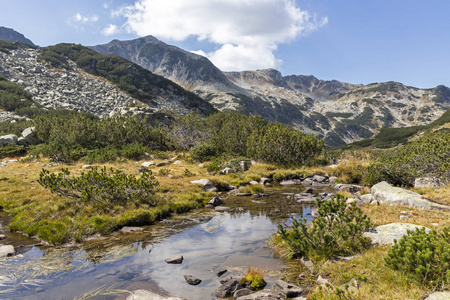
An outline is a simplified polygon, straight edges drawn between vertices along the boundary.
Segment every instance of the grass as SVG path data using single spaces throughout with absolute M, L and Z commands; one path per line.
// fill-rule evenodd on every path
M 48 163 L 48 159 L 39 159 L 39 161 L 27 162 L 13 162 L 6 167 L 0 169 L 0 178 L 2 183 L 0 189 L 0 205 L 12 215 L 10 229 L 22 232 L 53 244 L 65 243 L 72 240 L 80 241 L 86 237 L 96 233 L 105 234 L 125 226 L 147 225 L 176 213 L 180 213 L 201 207 L 214 195 L 203 192 L 201 186 L 190 184 L 191 180 L 200 179 L 206 175 L 206 170 L 194 165 L 189 167 L 199 176 L 184 177 L 185 163 L 178 165 L 171 165 L 160 168 L 154 166 L 152 170 L 160 184 L 160 189 L 155 195 L 161 204 L 155 207 L 145 205 L 129 207 L 116 206 L 108 211 L 100 211 L 91 206 L 79 203 L 77 200 L 52 194 L 37 183 L 37 179 L 42 165 Z M 128 174 L 138 174 L 141 162 L 131 162 L 104 164 L 107 168 L 114 167 Z M 82 163 L 75 163 L 71 165 L 64 165 L 47 168 L 52 172 L 57 172 L 63 167 L 67 167 L 73 175 L 79 175 L 82 170 Z M 173 178 L 166 175 L 168 168 Z

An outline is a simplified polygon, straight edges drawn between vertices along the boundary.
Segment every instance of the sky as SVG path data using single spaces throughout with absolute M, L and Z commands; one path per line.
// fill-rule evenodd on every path
M 420 88 L 430 88 L 442 84 L 450 87 L 450 1 L 444 0 L 212 0 L 81 0 L 74 1 L 57 0 L 1 0 L 0 25 L 15 29 L 41 47 L 63 42 L 78 43 L 88 46 L 106 43 L 114 39 L 129 40 L 148 35 L 152 35 L 165 42 L 207 57 L 218 67 L 225 71 L 236 71 L 272 68 L 280 70 L 283 75 L 313 75 L 320 79 L 366 84 L 376 82 L 396 81 Z

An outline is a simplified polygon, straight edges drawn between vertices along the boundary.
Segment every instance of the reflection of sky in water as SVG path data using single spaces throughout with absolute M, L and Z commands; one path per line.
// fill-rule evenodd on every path
M 167 295 L 180 296 L 190 299 L 216 299 L 210 295 L 220 285 L 219 278 L 214 274 L 223 269 L 230 270 L 225 276 L 245 271 L 248 266 L 257 267 L 270 271 L 266 278 L 270 287 L 276 279 L 275 274 L 284 267 L 280 260 L 274 259 L 272 251 L 266 247 L 271 234 L 277 230 L 278 221 L 290 223 L 286 218 L 288 214 L 296 218 L 310 218 L 310 206 L 303 206 L 278 194 L 262 199 L 268 204 L 254 203 L 250 199 L 230 198 L 225 201 L 227 206 L 233 207 L 235 210 L 223 213 L 218 213 L 208 221 L 190 227 L 159 242 L 151 243 L 152 239 L 145 238 L 139 242 L 133 242 L 114 246 L 125 253 L 118 260 L 101 257 L 99 263 L 94 264 L 86 259 L 87 255 L 93 255 L 82 250 L 65 250 L 66 254 L 61 260 L 71 265 L 65 272 L 58 272 L 45 278 L 49 283 L 44 283 L 37 294 L 34 287 L 21 290 L 10 299 L 71 299 L 101 286 L 109 287 L 115 284 L 117 288 L 129 290 L 146 289 Z M 190 286 L 185 281 L 183 275 L 192 275 L 203 280 L 199 286 Z M 167 264 L 164 259 L 183 254 L 184 260 L 181 265 Z M 42 251 L 34 247 L 21 261 L 42 255 Z M 92 299 L 125 299 L 126 294 L 119 295 L 100 296 Z M 178 224 L 161 225 L 173 228 L 181 225 Z

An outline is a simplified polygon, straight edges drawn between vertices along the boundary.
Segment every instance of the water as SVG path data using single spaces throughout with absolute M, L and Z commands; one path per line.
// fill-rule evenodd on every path
M 276 231 L 279 222 L 289 222 L 289 217 L 306 218 L 310 220 L 311 206 L 299 204 L 282 193 L 289 192 L 299 192 L 299 188 L 286 188 L 269 191 L 270 196 L 261 198 L 224 196 L 225 205 L 233 209 L 227 212 L 219 213 L 205 209 L 166 220 L 156 225 L 145 227 L 142 232 L 131 234 L 115 233 L 101 240 L 87 241 L 79 247 L 63 248 L 30 246 L 37 241 L 8 233 L 8 244 L 23 244 L 28 246 L 18 248 L 21 254 L 14 257 L 0 260 L 0 299 L 85 299 L 92 295 L 92 299 L 124 299 L 129 295 L 128 291 L 139 289 L 146 289 L 168 296 L 180 296 L 189 299 L 216 299 L 211 295 L 220 284 L 216 273 L 221 270 L 229 270 L 223 277 L 244 273 L 249 266 L 269 270 L 265 277 L 269 288 L 278 279 L 284 266 L 283 261 L 276 257 L 267 244 L 271 234 Z M 202 280 L 201 285 L 191 286 L 185 282 L 183 275 L 192 275 Z M 185 260 L 179 265 L 167 264 L 164 259 L 182 254 Z M 4 214 L 0 215 L 1 225 L 0 231 L 5 229 L 7 221 Z

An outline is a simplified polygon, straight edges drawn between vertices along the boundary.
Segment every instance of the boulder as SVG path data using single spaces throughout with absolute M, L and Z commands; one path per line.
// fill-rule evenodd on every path
M 371 190 L 372 196 L 373 197 L 372 201 L 376 201 L 380 204 L 397 205 L 402 205 L 422 209 L 435 210 L 439 210 L 444 211 L 450 209 L 450 207 L 448 206 L 435 203 L 422 198 L 420 194 L 407 190 L 400 188 L 391 186 L 388 182 L 383 181 L 373 186 Z
M 436 292 L 430 295 L 426 298 L 423 300 L 446 300 L 450 299 L 450 292 L 448 291 L 444 292 Z
M 275 283 L 282 291 L 282 293 L 286 295 L 286 297 L 290 298 L 295 297 L 301 294 L 304 290 L 304 289 L 295 285 L 293 285 L 285 281 L 281 280 L 277 280 Z
M 143 167 L 147 168 L 153 165 L 155 165 L 155 162 L 153 161 L 146 161 L 148 162 L 144 162 L 140 165 Z
M 351 184 L 338 184 L 333 188 L 337 191 L 346 191 L 351 193 L 355 193 L 359 191 L 363 188 L 362 186 Z
M 329 181 L 331 184 L 335 184 L 335 183 L 338 178 L 335 176 L 331 176 L 330 178 L 329 176 Z
M 215 192 L 219 191 L 218 190 L 212 183 L 210 180 L 206 179 L 198 179 L 200 180 L 195 180 L 190 182 L 194 184 L 199 184 L 204 186 L 204 191 Z
M 215 196 L 207 203 L 214 206 L 219 206 L 223 204 L 224 203 L 222 199 L 220 197 L 216 196 Z
M 172 163 L 175 165 L 182 164 L 182 161 L 178 160 L 177 160 Z
M 23 138 L 27 145 L 36 145 L 40 143 L 40 141 L 36 136 L 35 131 L 35 127 L 29 127 L 24 130 L 23 130 L 21 134 Z
M 271 179 L 269 178 L 261 178 L 260 183 L 261 185 L 265 185 L 271 182 Z
M 281 180 L 280 185 L 285 186 L 291 186 L 300 185 L 303 183 L 299 180 L 293 179 L 295 180 L 288 180 L 282 181 Z
M 440 180 L 439 178 L 431 177 L 424 177 L 420 178 L 416 178 L 414 183 L 414 187 L 417 188 L 439 188 L 441 185 Z
M 235 299 L 238 300 L 272 300 L 285 299 L 285 297 L 281 295 L 270 290 L 266 290 L 267 289 L 256 292 L 250 295 L 244 296 Z
M 0 248 L 0 257 L 7 257 L 15 255 L 16 252 L 14 246 L 10 245 L 1 245 Z
M 199 279 L 194 277 L 195 276 L 189 275 L 184 275 L 184 277 L 187 283 L 191 285 L 197 285 L 201 283 L 203 281 Z
M 366 195 L 362 195 L 358 198 L 360 198 L 360 201 L 358 201 L 362 204 L 367 204 L 371 203 L 372 199 L 372 194 L 364 194 Z
M 234 173 L 233 169 L 232 169 L 228 167 L 224 168 L 221 172 L 223 174 L 227 174 Z
M 234 292 L 233 297 L 235 299 L 239 299 L 237 298 L 250 295 L 254 292 L 251 289 L 247 288 L 242 288 L 244 289 L 240 289 Z
M 244 172 L 248 170 L 250 166 L 250 162 L 248 161 L 240 161 L 239 163 L 239 167 L 240 171 Z
M 180 264 L 182 263 L 184 258 L 182 258 L 184 257 L 180 255 L 178 256 L 177 256 L 170 258 L 165 259 L 166 263 L 171 264 Z
M 131 293 L 126 299 L 127 300 L 186 300 L 185 298 L 175 297 L 165 297 L 147 290 L 141 290 L 143 289 L 139 290 L 136 290 Z
M 363 234 L 363 236 L 368 237 L 372 240 L 372 245 L 394 245 L 394 238 L 398 241 L 405 235 L 406 235 L 408 230 L 416 230 L 416 228 L 422 228 L 423 226 L 416 225 L 407 223 L 391 223 L 393 224 L 382 225 L 371 229 Z M 426 228 L 426 232 L 430 232 L 430 229 Z
M 172 163 L 170 160 L 165 160 L 167 161 L 163 161 L 155 164 L 156 167 L 159 167 L 168 165 Z
M 326 176 L 315 175 L 312 177 L 312 181 L 320 183 L 324 183 L 328 181 L 328 177 Z
M 3 146 L 7 144 L 16 144 L 17 146 L 18 140 L 18 136 L 14 134 L 7 134 L 9 135 L 0 136 L 0 146 Z
M 220 287 L 215 290 L 214 295 L 221 298 L 225 298 L 230 297 L 238 290 L 244 288 L 240 285 L 239 280 L 231 278 L 223 283 Z
M 260 184 L 256 181 L 252 181 L 251 180 L 250 185 L 257 185 Z

